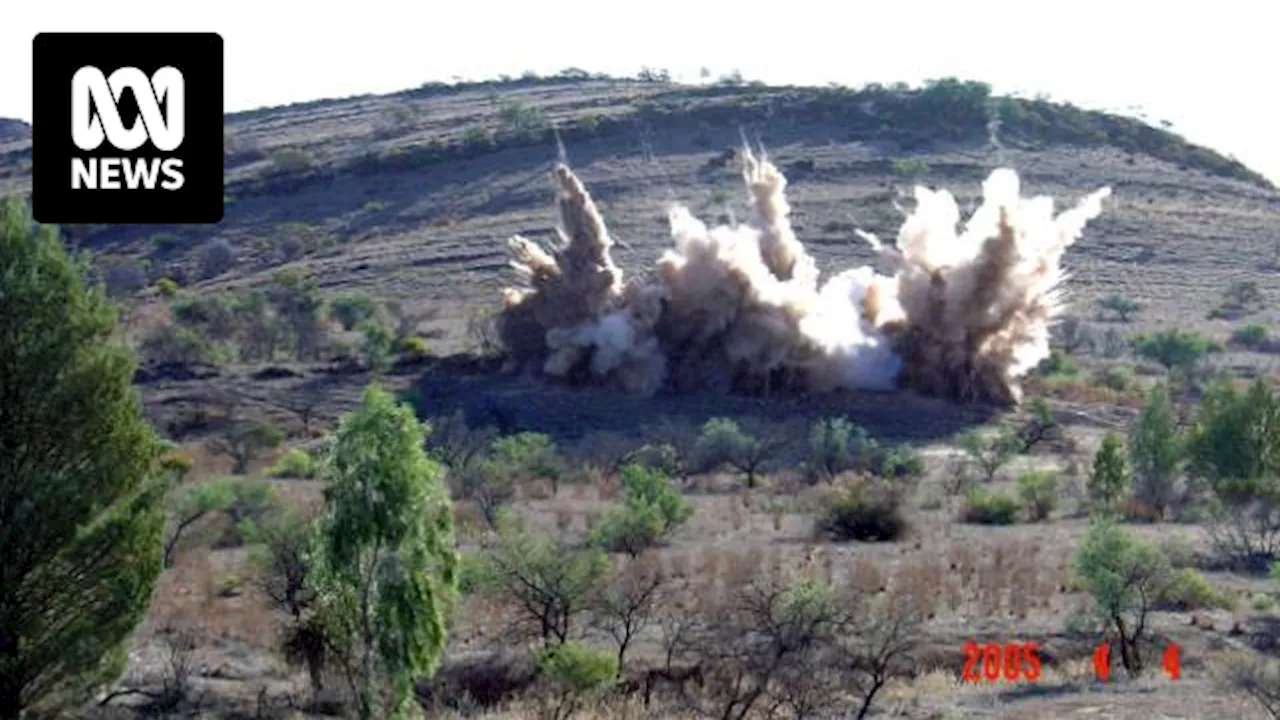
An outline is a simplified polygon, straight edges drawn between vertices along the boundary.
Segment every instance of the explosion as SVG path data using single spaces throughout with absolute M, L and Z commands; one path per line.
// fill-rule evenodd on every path
M 626 279 L 609 254 L 614 242 L 598 209 L 578 177 L 564 164 L 554 169 L 560 220 L 558 245 L 549 250 L 519 235 L 507 243 L 523 287 L 504 289 L 498 336 L 514 360 L 524 366 L 535 362 L 545 374 L 578 382 L 613 382 L 630 392 L 651 395 L 662 389 L 792 387 L 812 392 L 846 389 L 890 390 L 900 387 L 957 401 L 1010 405 L 1021 401 L 1020 379 L 1049 355 L 1049 330 L 1063 309 L 1061 256 L 1098 214 L 1111 188 L 1095 190 L 1074 207 L 1055 216 L 1052 197 L 1022 198 L 1018 175 L 1007 167 L 994 170 L 983 184 L 983 202 L 960 229 L 960 210 L 949 191 L 915 187 L 916 206 L 900 227 L 894 247 L 858 230 L 892 272 L 884 276 L 868 265 L 846 270 L 821 283 L 819 267 L 792 230 L 785 178 L 772 163 L 743 150 L 743 175 L 752 213 L 746 225 L 708 227 L 683 206 L 670 208 L 669 221 L 674 246 L 659 258 L 655 274 Z

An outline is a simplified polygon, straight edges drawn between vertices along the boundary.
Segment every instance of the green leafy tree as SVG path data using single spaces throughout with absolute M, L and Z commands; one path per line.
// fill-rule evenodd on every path
M 676 484 L 661 471 L 633 463 L 626 466 L 619 472 L 624 498 L 622 503 L 612 508 L 600 525 L 593 529 L 592 541 L 608 550 L 625 552 L 634 557 L 653 545 L 687 521 L 693 511 L 692 505 L 684 498 Z
M 1219 498 L 1230 503 L 1249 501 L 1264 497 L 1277 500 L 1276 480 L 1280 478 L 1280 398 L 1264 379 L 1258 379 L 1242 394 L 1227 382 L 1216 383 L 1208 389 L 1187 442 L 1187 450 L 1191 472 L 1211 484 Z
M 1185 374 L 1195 370 L 1209 354 L 1220 351 L 1220 347 L 1209 339 L 1195 332 L 1174 329 L 1147 336 L 1139 336 L 1134 339 L 1134 350 L 1139 357 L 1157 362 L 1165 367 L 1167 371 Z
M 1129 436 L 1129 456 L 1133 473 L 1135 499 L 1150 509 L 1157 518 L 1162 518 L 1174 499 L 1178 472 L 1183 456 L 1183 442 L 1177 427 L 1177 419 L 1169 393 L 1164 387 L 1157 385 L 1151 392 Z
M 414 681 L 435 672 L 445 646 L 448 621 L 457 590 L 458 556 L 455 547 L 452 506 L 439 466 L 426 455 L 423 445 L 424 429 L 408 406 L 397 403 L 392 395 L 375 385 L 366 390 L 360 407 L 344 418 L 329 447 L 324 467 L 327 509 L 320 520 L 310 575 L 329 642 L 341 650 L 341 663 L 356 702 L 358 717 L 369 718 L 403 714 L 412 705 Z
M 35 228 L 26 207 L 17 200 L 0 201 L 0 548 L 0 719 L 11 720 L 30 715 L 64 717 L 119 675 L 126 663 L 126 641 L 145 613 L 162 564 L 163 513 L 160 503 L 171 477 L 159 467 L 165 447 L 145 418 L 132 379 L 136 364 L 131 352 L 111 341 L 117 317 L 100 286 L 86 286 L 87 261 L 69 257 L 54 227 Z
M 1167 558 L 1151 545 L 1136 539 L 1108 517 L 1094 519 L 1077 552 L 1075 572 L 1083 581 L 1094 602 L 1094 613 L 1105 634 L 1119 642 L 1122 664 L 1131 676 L 1137 677 L 1144 668 L 1151 634 L 1149 615 L 1160 598 L 1164 597 L 1175 578 Z
M 1114 509 L 1115 505 L 1128 489 L 1130 481 L 1130 473 L 1122 440 L 1118 434 L 1110 432 L 1104 437 L 1100 447 L 1095 456 L 1087 487 L 1090 498 L 1097 508 Z

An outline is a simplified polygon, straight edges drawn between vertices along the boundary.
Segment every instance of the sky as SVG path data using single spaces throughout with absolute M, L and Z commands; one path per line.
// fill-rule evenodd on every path
M 1188 139 L 1233 156 L 1280 184 L 1280 144 L 1273 135 L 1280 123 L 1275 74 L 1280 65 L 1280 3 L 1264 0 L 1171 3 L 1148 0 L 1084 0 L 1054 3 L 993 0 L 915 0 L 911 2 L 745 2 L 645 0 L 634 4 L 561 0 L 546 2 L 335 0 L 184 0 L 10 0 L 0 23 L 0 117 L 31 118 L 31 39 L 39 32 L 215 31 L 225 42 L 225 101 L 227 112 L 305 100 L 402 90 L 433 80 L 482 79 L 533 71 L 547 75 L 569 67 L 632 76 L 643 67 L 668 69 L 677 80 L 697 81 L 703 67 L 714 77 L 737 70 L 748 80 L 809 85 L 909 82 L 951 76 L 991 83 L 997 94 L 1043 95 L 1083 107 L 1143 116 L 1154 125 L 1164 121 Z

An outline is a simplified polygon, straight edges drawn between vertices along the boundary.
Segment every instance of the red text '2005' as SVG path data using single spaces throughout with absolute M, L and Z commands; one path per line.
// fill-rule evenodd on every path
M 971 640 L 964 647 L 965 658 L 962 677 L 965 682 L 979 682 L 983 680 L 994 683 L 999 681 L 1012 682 L 1020 680 L 1037 681 L 1041 675 L 1041 663 L 1038 653 L 1038 646 L 1034 643 L 986 643 L 981 645 Z

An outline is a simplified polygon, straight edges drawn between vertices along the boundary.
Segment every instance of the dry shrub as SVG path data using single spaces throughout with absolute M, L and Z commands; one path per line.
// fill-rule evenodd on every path
M 902 508 L 902 489 L 888 482 L 865 479 L 847 484 L 827 496 L 825 505 L 821 510 L 817 528 L 823 535 L 836 542 L 856 541 L 873 542 L 890 542 L 900 539 L 909 527 Z

